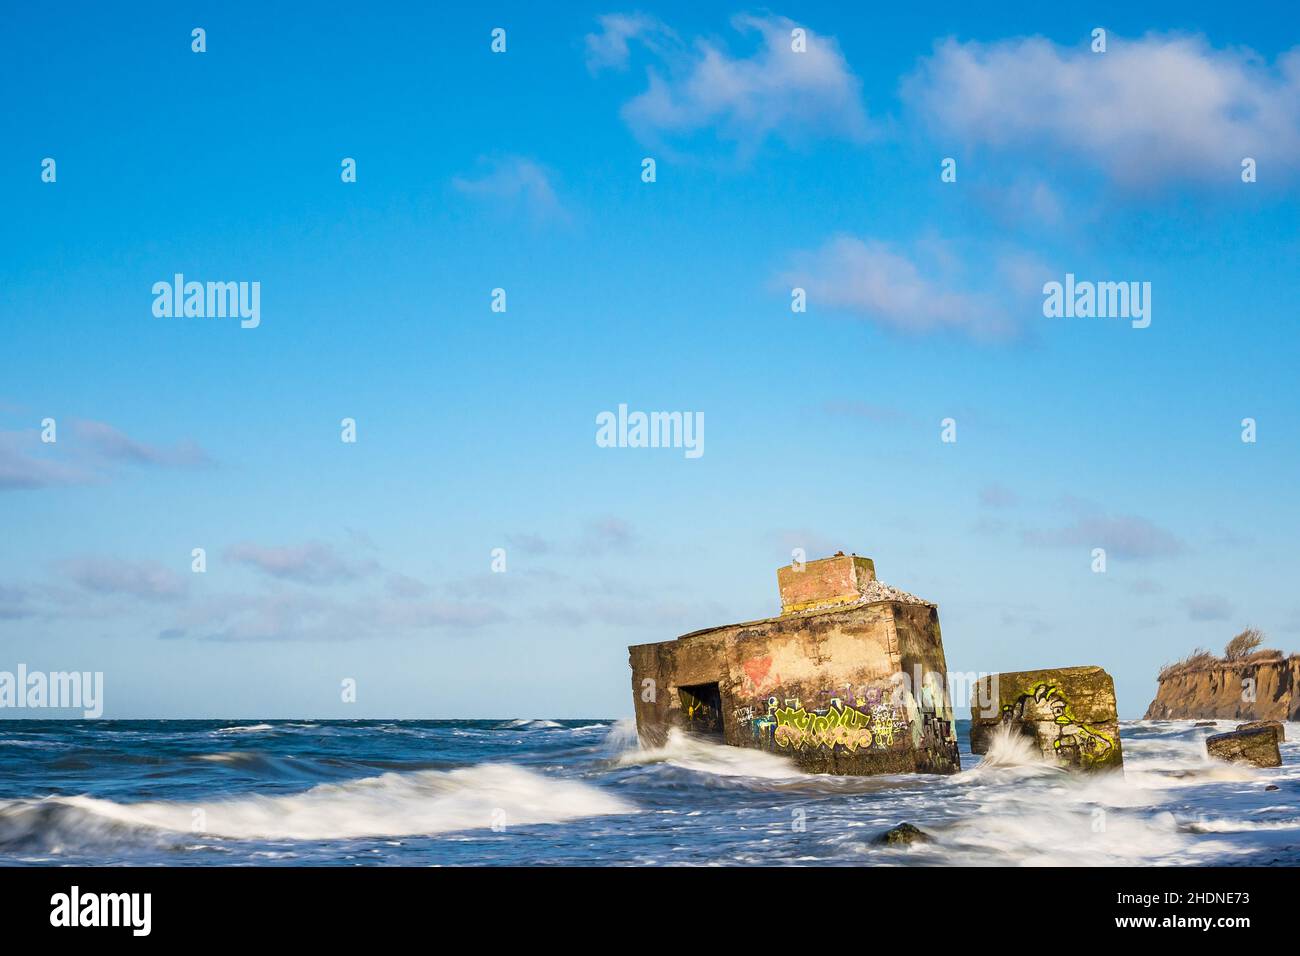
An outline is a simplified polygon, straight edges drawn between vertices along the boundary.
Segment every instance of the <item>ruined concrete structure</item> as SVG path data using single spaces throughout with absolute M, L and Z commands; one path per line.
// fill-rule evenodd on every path
M 777 617 L 696 631 L 672 641 L 629 647 L 638 733 L 646 746 L 662 746 L 673 729 L 707 736 L 730 745 L 760 749 L 790 757 L 806 771 L 853 775 L 907 772 L 953 773 L 960 768 L 936 605 L 878 582 L 871 559 L 841 555 L 777 570 L 783 612 Z
M 997 674 L 980 679 L 972 689 L 970 741 L 972 754 L 986 754 L 999 727 L 1032 739 L 1046 760 L 1068 769 L 1089 770 L 1122 769 L 1122 753 L 1113 680 L 1101 667 L 1083 666 Z
M 1233 763 L 1245 763 L 1260 767 L 1276 767 L 1282 764 L 1279 743 L 1285 731 L 1280 722 L 1259 721 L 1233 731 L 1211 736 L 1206 739 L 1207 752 L 1210 757 Z
M 1285 726 L 1281 721 L 1273 720 L 1263 720 L 1243 723 L 1234 728 L 1238 731 L 1244 731 L 1255 730 L 1266 727 L 1273 730 L 1279 743 L 1285 742 Z

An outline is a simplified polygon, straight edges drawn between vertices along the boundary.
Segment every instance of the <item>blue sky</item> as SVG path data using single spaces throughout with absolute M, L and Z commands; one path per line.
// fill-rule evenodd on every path
M 1175 6 L 1067 5 L 842 12 L 836 5 L 623 7 L 575 3 L 544 10 L 524 3 L 471 12 L 314 6 L 139 4 L 129 17 L 93 4 L 1 14 L 0 473 L 0 668 L 104 671 L 106 716 L 615 716 L 631 713 L 626 646 L 779 610 L 774 573 L 796 547 L 872 555 L 883 580 L 939 603 L 950 670 L 1101 664 L 1115 676 L 1123 716 L 1144 711 L 1161 664 L 1256 624 L 1282 649 L 1296 649 L 1294 343 L 1300 143 L 1300 61 L 1295 14 L 1186 13 Z M 1151 282 L 1153 322 L 1042 316 L 1042 285 L 1069 272 L 1085 280 Z M 596 447 L 595 416 L 618 408 L 703 412 L 706 452 Z M 179 272 L 194 280 L 260 282 L 262 321 L 154 317 L 151 287 Z M 807 312 L 791 312 L 793 286 L 808 289 Z M 1242 183 L 1241 158 L 1256 160 L 1259 181 Z M 42 419 L 56 419 L 58 442 L 41 443 Z M 207 573 L 190 572 L 194 547 L 207 550 Z M 341 419 L 356 419 L 358 441 L 340 441 Z M 806 52 L 788 49 L 793 28 L 808 31 Z M 357 160 L 357 182 L 341 182 L 342 158 Z M 507 572 L 490 571 L 492 548 L 506 549 Z M 940 441 L 942 419 L 957 420 L 957 442 Z M 207 52 L 191 52 L 192 28 L 206 29 Z M 1106 53 L 1090 50 L 1093 28 L 1107 29 Z M 506 29 L 506 53 L 489 50 L 494 27 Z M 490 310 L 492 289 L 507 290 L 507 312 Z M 357 702 L 340 701 L 342 679 L 357 681 Z M 1106 573 L 1092 573 L 1094 547 L 1107 549 Z M 1245 417 L 1257 420 L 1258 441 L 1240 440 Z M 957 160 L 957 182 L 940 180 L 945 157 Z M 656 182 L 641 181 L 643 158 L 656 159 Z

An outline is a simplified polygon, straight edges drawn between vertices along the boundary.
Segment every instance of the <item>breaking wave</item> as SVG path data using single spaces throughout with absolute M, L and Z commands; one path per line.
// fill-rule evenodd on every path
M 617 758 L 618 765 L 629 766 L 665 763 L 684 769 L 715 775 L 774 779 L 795 778 L 807 776 L 789 760 L 761 750 L 736 747 L 710 742 L 673 728 L 663 748 L 629 749 Z
M 526 729 L 530 730 L 539 729 L 563 729 L 563 725 L 556 721 L 544 719 L 515 719 L 500 725 L 500 729 Z
M 264 755 L 254 751 L 233 751 L 227 752 L 196 755 L 195 759 L 208 762 L 239 767 L 248 767 L 263 768 L 271 763 Z
M 311 841 L 438 834 L 455 831 L 555 823 L 586 817 L 636 812 L 633 805 L 582 782 L 548 777 L 511 764 L 485 764 L 455 770 L 390 773 L 340 784 L 322 784 L 298 794 L 270 796 L 255 795 L 213 801 L 120 803 L 83 796 L 0 802 L 0 847 L 38 842 L 48 844 L 116 839 L 133 831 L 161 831 L 198 837 Z
M 214 732 L 218 733 L 247 733 L 271 731 L 275 729 L 272 725 L 264 723 L 250 725 L 242 725 L 220 728 Z
M 35 726 L 61 754 L 18 746 L 4 748 L 6 799 L 0 800 L 0 861 L 30 863 L 210 865 L 334 864 L 665 863 L 686 865 L 755 864 L 1129 865 L 1262 864 L 1300 861 L 1300 727 L 1282 743 L 1283 767 L 1264 769 L 1209 760 L 1203 739 L 1214 730 L 1189 722 L 1123 723 L 1123 772 L 1078 775 L 1043 762 L 1035 744 L 1014 734 L 997 734 L 982 758 L 963 749 L 960 773 L 842 777 L 804 772 L 783 754 L 732 747 L 678 731 L 654 748 L 641 747 L 633 721 L 497 721 L 321 722 L 319 729 L 288 729 L 284 722 L 215 721 L 183 726 L 126 723 L 85 729 L 57 721 L 0 729 L 0 740 L 27 742 Z M 875 837 L 903 821 L 930 834 L 931 842 L 903 848 L 876 844 Z
M 987 769 L 999 768 L 1050 767 L 1033 739 L 1023 734 L 1013 731 L 1009 724 L 999 724 L 990 735 L 988 750 L 978 766 Z

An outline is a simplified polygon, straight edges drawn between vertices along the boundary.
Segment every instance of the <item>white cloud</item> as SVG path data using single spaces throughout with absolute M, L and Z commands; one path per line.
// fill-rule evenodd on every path
M 506 535 L 506 543 L 511 549 L 515 549 L 526 555 L 542 555 L 550 553 L 554 548 L 552 542 L 543 536 L 538 534 L 524 532 Z
M 116 465 L 123 464 L 163 468 L 198 468 L 210 466 L 214 463 L 205 451 L 192 441 L 183 441 L 171 446 L 156 445 L 137 440 L 105 422 L 72 419 L 66 431 L 60 432 L 58 442 L 45 443 L 41 440 L 42 428 L 17 431 L 0 431 L 0 490 L 21 490 L 92 483 L 111 477 Z
M 630 58 L 629 40 L 639 40 L 653 51 L 661 51 L 663 41 L 674 39 L 672 32 L 657 18 L 644 14 L 635 13 L 631 14 L 608 14 L 598 17 L 601 31 L 585 35 L 586 60 L 588 68 L 594 75 L 605 69 L 627 70 Z
M 128 462 L 134 464 L 167 467 L 201 467 L 211 465 L 212 461 L 205 451 L 192 441 L 183 441 L 172 447 L 153 445 L 133 438 L 107 423 L 89 420 L 73 420 L 72 427 L 75 437 L 90 446 L 96 454 L 107 460 Z
M 1040 37 L 1010 39 L 994 43 L 943 41 L 903 84 L 903 97 L 940 131 L 968 145 L 984 144 L 1001 148 L 1049 148 L 1055 153 L 1086 161 L 1128 185 L 1146 184 L 1170 177 L 1238 181 L 1242 157 L 1255 157 L 1264 169 L 1295 165 L 1300 154 L 1300 47 L 1282 55 L 1271 65 L 1247 50 L 1213 48 L 1201 37 L 1151 35 L 1131 41 L 1111 36 L 1107 53 L 1095 54 L 1087 46 L 1065 47 Z
M 452 186 L 464 195 L 492 201 L 508 212 L 524 212 L 536 221 L 565 220 L 569 218 L 553 187 L 549 171 L 533 160 L 517 156 L 481 160 L 482 172 L 474 177 L 453 177 Z
M 512 533 L 504 536 L 508 551 L 535 558 L 551 555 L 571 555 L 586 556 L 635 550 L 641 540 L 635 528 L 627 521 L 615 515 L 602 515 L 586 521 L 579 533 L 570 538 L 551 537 L 529 532 Z M 537 567 L 534 563 L 532 573 L 537 573 Z
M 23 588 L 7 587 L 0 584 L 0 620 L 15 620 L 33 616 L 35 612 L 29 604 L 28 592 Z
M 78 467 L 69 466 L 48 456 L 53 447 L 40 442 L 38 430 L 22 431 L 0 431 L 0 490 L 23 490 L 82 483 L 93 480 L 93 475 Z
M 968 184 L 973 214 L 986 223 L 990 221 L 1005 228 L 1016 229 L 1032 226 L 1039 230 L 1058 230 L 1070 224 L 1079 229 L 1089 218 L 1074 203 L 1067 214 L 1066 196 L 1037 176 L 1026 175 L 997 181 L 982 180 Z
M 631 525 L 626 521 L 615 516 L 605 516 L 588 523 L 583 536 L 578 545 L 579 553 L 599 555 L 615 552 L 627 552 L 637 545 L 637 536 Z
M 428 584 L 415 577 L 397 572 L 388 575 L 386 583 L 386 591 L 393 597 L 403 599 L 414 599 L 423 597 L 429 594 L 431 590 Z
M 822 135 L 864 140 L 870 128 L 861 100 L 860 82 L 849 67 L 834 38 L 815 34 L 811 30 L 784 17 L 740 15 L 732 18 L 732 28 L 745 35 L 758 35 L 759 47 L 749 56 L 734 56 L 710 40 L 698 37 L 691 46 L 647 41 L 647 37 L 661 37 L 667 30 L 634 29 L 625 22 L 622 32 L 611 32 L 608 24 L 598 44 L 603 63 L 615 65 L 626 62 L 626 43 L 633 38 L 646 42 L 658 62 L 647 70 L 648 88 L 625 104 L 622 115 L 639 138 L 650 141 L 712 129 L 718 137 L 751 149 L 773 135 L 793 142 Z M 808 32 L 805 52 L 791 50 L 791 33 L 798 25 Z M 588 56 L 591 64 L 592 37 L 588 38 Z
M 71 559 L 62 563 L 62 569 L 67 577 L 86 590 L 104 595 L 124 595 L 150 601 L 165 601 L 180 599 L 186 592 L 186 579 L 176 571 L 154 562 L 135 562 L 104 556 L 85 556 Z
M 1046 530 L 1026 530 L 1023 535 L 1026 544 L 1049 547 L 1104 548 L 1110 556 L 1138 560 L 1178 556 L 1186 550 L 1185 544 L 1178 536 L 1140 516 L 1091 513 L 1082 515 L 1072 525 Z
M 229 560 L 249 565 L 273 577 L 309 585 L 335 584 L 355 579 L 374 570 L 376 566 L 374 561 L 353 561 L 339 556 L 331 546 L 317 541 L 298 546 L 261 546 L 250 543 L 241 543 L 226 549 L 225 557 Z
M 942 245 L 919 247 L 912 255 L 886 242 L 839 235 L 814 252 L 797 254 L 792 267 L 777 278 L 783 289 L 799 287 L 807 291 L 809 309 L 837 309 L 851 312 L 874 324 L 893 332 L 916 334 L 950 331 L 983 340 L 1012 338 L 1021 333 L 1021 323 L 1010 317 L 1013 313 L 1009 300 L 1018 297 L 1021 290 L 1007 282 L 996 296 L 965 281 L 962 265 Z

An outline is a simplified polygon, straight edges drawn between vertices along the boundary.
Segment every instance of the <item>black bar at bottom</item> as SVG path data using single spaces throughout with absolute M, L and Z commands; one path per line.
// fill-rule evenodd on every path
M 31 936 L 136 939 L 210 943 L 242 940 L 334 943 L 406 931 L 436 941 L 453 928 L 498 939 L 515 935 L 629 931 L 641 920 L 647 931 L 682 906 L 697 918 L 731 920 L 746 912 L 776 933 L 780 925 L 804 927 L 819 914 L 841 930 L 860 920 L 880 919 L 919 941 L 978 935 L 991 929 L 1024 930 L 1046 928 L 1068 930 L 1073 943 L 1115 934 L 1198 934 L 1226 942 L 1259 930 L 1277 932 L 1290 925 L 1291 872 L 1283 868 L 975 869 L 947 868 L 763 869 L 321 868 L 0 868 L 0 912 L 7 941 Z

